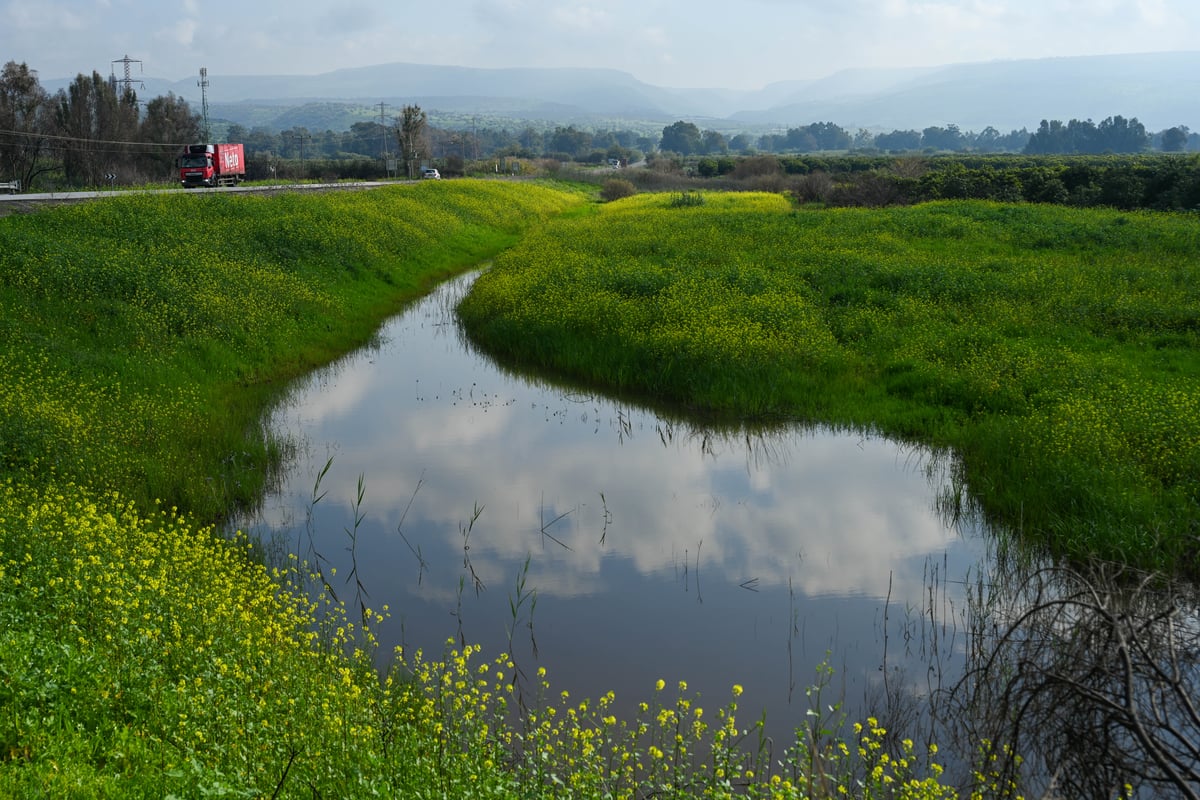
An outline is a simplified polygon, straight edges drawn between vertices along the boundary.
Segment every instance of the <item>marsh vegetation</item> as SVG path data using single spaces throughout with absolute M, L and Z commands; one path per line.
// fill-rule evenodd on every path
M 316 196 L 127 197 L 0 220 L 0 440 L 0 613 L 3 617 L 0 789 L 14 796 L 678 796 L 805 796 L 849 790 L 860 796 L 1006 796 L 1021 792 L 1020 749 L 1051 741 L 1043 774 L 1115 795 L 1141 791 L 1186 795 L 1194 775 L 1195 602 L 1161 574 L 1195 577 L 1198 469 L 1196 224 L 1190 216 L 954 201 L 883 210 L 796 210 L 781 195 L 703 195 L 703 202 L 672 203 L 669 195 L 638 195 L 594 209 L 567 187 L 464 181 Z M 1022 709 L 1019 730 L 978 724 L 955 743 L 969 768 L 953 789 L 932 742 L 875 719 L 849 720 L 844 736 L 824 724 L 823 669 L 814 664 L 815 719 L 784 744 L 758 740 L 738 683 L 700 709 L 683 676 L 662 676 L 630 716 L 618 718 L 607 695 L 581 699 L 556 693 L 535 670 L 521 676 L 512 652 L 484 654 L 459 641 L 436 653 L 381 653 L 376 632 L 398 611 L 340 597 L 318 563 L 294 559 L 270 570 L 247 540 L 205 525 L 256 503 L 284 454 L 261 420 L 291 379 L 370 339 L 380 322 L 438 279 L 497 256 L 461 309 L 470 333 L 501 361 L 716 421 L 748 418 L 867 431 L 958 453 L 961 514 L 984 513 L 1017 566 L 1051 556 L 1082 580 L 1030 584 L 1029 595 L 977 596 L 980 637 L 972 679 L 954 695 L 970 707 Z M 1106 766 L 1088 772 L 1064 743 L 1083 720 Z M 511 625 L 532 611 L 528 584 L 513 583 Z M 1125 574 L 1083 572 L 1093 557 L 1127 565 Z

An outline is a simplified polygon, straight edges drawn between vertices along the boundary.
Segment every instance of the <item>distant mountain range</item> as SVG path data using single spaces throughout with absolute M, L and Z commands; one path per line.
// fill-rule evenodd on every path
M 613 127 L 662 126 L 681 119 L 721 131 L 776 129 L 829 121 L 848 129 L 903 130 L 955 124 L 963 131 L 1035 129 L 1042 119 L 1099 121 L 1110 116 L 1137 117 L 1151 132 L 1182 124 L 1200 131 L 1200 51 L 962 63 L 927 68 L 843 70 L 821 79 L 775 83 L 756 91 L 664 88 L 647 84 L 622 71 L 603 69 L 488 69 L 396 63 L 303 76 L 225 76 L 209 71 L 210 116 L 252 127 L 259 124 L 277 130 L 302 125 L 312 130 L 345 130 L 354 122 L 378 118 L 381 101 L 390 116 L 406 103 L 418 103 L 437 125 L 450 119 Z M 201 97 L 197 79 L 174 81 L 146 78 L 138 95 L 151 97 L 172 92 L 200 109 Z M 42 83 L 50 92 L 69 84 L 69 78 Z

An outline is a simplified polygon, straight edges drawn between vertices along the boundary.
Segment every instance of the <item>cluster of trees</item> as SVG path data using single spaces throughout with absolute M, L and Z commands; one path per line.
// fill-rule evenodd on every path
M 927 127 L 923 130 L 894 130 L 889 133 L 874 134 L 862 128 L 853 134 L 833 122 L 819 122 L 787 129 L 785 133 L 764 134 L 756 138 L 746 134 L 739 134 L 727 139 L 719 132 L 712 130 L 701 131 L 694 123 L 679 121 L 664 128 L 659 149 L 681 155 L 725 155 L 731 153 L 805 153 L 829 151 L 865 151 L 912 152 L 924 151 L 955 152 L 1022 152 L 1031 138 L 1029 132 L 1023 129 L 1004 134 L 990 126 L 979 132 L 963 132 L 955 125 Z
M 951 124 L 944 127 L 938 126 L 927 127 L 921 131 L 911 130 L 897 130 L 876 135 L 865 142 L 860 141 L 860 149 L 874 149 L 893 152 L 916 152 L 920 151 L 953 152 L 1020 153 L 1026 146 L 1031 135 L 1025 128 L 1004 134 L 990 125 L 979 132 L 961 131 L 957 125 Z
M 800 199 L 843 205 L 877 206 L 945 199 L 985 199 L 1007 202 L 1021 201 L 1091 207 L 1103 206 L 1125 210 L 1143 209 L 1200 211 L 1200 156 L 1139 155 L 989 156 L 940 156 L 928 159 L 903 159 L 884 166 L 875 159 L 844 158 L 846 162 L 860 161 L 860 169 L 829 173 L 827 162 L 807 173 L 799 171 L 806 159 L 794 159 L 795 190 Z
M 73 185 L 100 185 L 107 174 L 157 175 L 170 168 L 181 143 L 198 141 L 200 121 L 184 101 L 171 94 L 154 98 L 142 108 L 134 91 L 94 72 L 90 77 L 81 74 L 67 87 L 50 96 L 41 86 L 34 71 L 23 64 L 8 62 L 0 73 L 0 175 L 10 175 L 28 188 L 47 172 L 61 172 L 66 183 Z
M 718 156 L 733 153 L 808 153 L 828 151 L 911 153 L 919 152 L 1067 154 L 1139 153 L 1156 147 L 1167 152 L 1182 152 L 1192 144 L 1200 145 L 1185 125 L 1169 128 L 1156 135 L 1149 133 L 1137 119 L 1112 116 L 1098 124 L 1073 119 L 1065 125 L 1060 121 L 1042 121 L 1039 130 L 1031 134 L 1025 127 L 1005 134 L 990 125 L 979 132 L 963 131 L 956 125 L 930 126 L 920 130 L 899 130 L 874 134 L 862 128 L 853 134 L 832 122 L 820 122 L 789 129 L 783 134 L 765 134 L 756 139 L 741 133 L 729 139 L 713 129 L 701 131 L 694 123 L 679 120 L 663 129 L 659 149 L 684 156 Z
M 520 158 L 558 157 L 566 161 L 603 161 L 610 152 L 632 153 L 638 147 L 652 146 L 650 141 L 631 131 L 590 132 L 571 126 L 541 131 L 530 126 L 516 132 L 503 128 L 480 128 L 468 130 L 440 128 L 427 122 L 426 131 L 427 156 L 439 160 L 455 155 L 467 160 L 509 156 Z M 281 131 L 256 126 L 250 129 L 234 123 L 226 128 L 225 138 L 245 143 L 249 150 L 262 156 L 288 159 L 301 158 L 301 144 L 305 145 L 303 157 L 333 160 L 352 158 L 378 159 L 395 151 L 395 126 L 373 121 L 361 121 L 342 132 L 330 130 L 314 134 L 304 127 L 295 127 Z M 399 120 L 404 119 L 403 109 Z
M 626 173 L 635 190 L 686 190 L 696 188 L 745 189 L 789 193 L 800 202 L 837 206 L 884 206 L 947 199 L 983 199 L 1001 202 L 1034 202 L 1077 206 L 1200 212 L 1200 154 L 1053 155 L 1001 154 L 912 154 L 900 156 L 877 153 L 861 153 L 683 157 L 660 152 L 648 160 L 649 169 Z
M 1120 115 L 1104 119 L 1098 125 L 1090 120 L 1081 121 L 1074 118 L 1065 124 L 1058 120 L 1043 120 L 1038 129 L 1031 137 L 1024 152 L 1031 154 L 1080 154 L 1135 153 L 1150 149 L 1154 138 L 1136 118 L 1126 119 Z M 1178 126 L 1162 131 L 1159 137 L 1160 149 L 1167 152 L 1181 152 L 1188 147 L 1190 130 L 1185 126 Z
M 142 102 L 132 87 L 93 72 L 91 76 L 80 75 L 66 88 L 51 95 L 40 84 L 36 72 L 23 63 L 9 62 L 0 71 L 0 177 L 17 180 L 26 188 L 50 181 L 71 186 L 98 186 L 112 181 L 124 184 L 160 181 L 173 176 L 175 160 L 185 144 L 205 141 L 202 119 L 185 101 L 171 93 Z M 278 133 L 230 125 L 221 140 L 247 144 L 248 178 L 269 177 L 274 160 L 292 157 L 301 160 L 320 151 L 337 158 L 377 158 L 385 152 L 399 159 L 411 177 L 432 150 L 426 115 L 418 106 L 405 106 L 392 126 L 371 125 L 342 134 L 328 132 L 316 138 L 303 128 Z M 372 160 L 370 177 L 377 176 L 381 166 Z

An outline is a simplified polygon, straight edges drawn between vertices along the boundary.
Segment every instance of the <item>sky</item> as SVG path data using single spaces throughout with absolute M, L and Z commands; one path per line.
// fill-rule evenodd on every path
M 433 2 L 385 0 L 0 0 L 0 63 L 23 62 L 47 81 L 95 71 L 123 77 L 127 57 L 132 76 L 184 80 L 206 66 L 209 75 L 305 75 L 396 62 L 487 68 L 524 67 L 598 67 L 622 70 L 645 82 L 664 87 L 756 89 L 777 81 L 814 79 L 858 67 L 920 67 L 979 61 L 1200 49 L 1200 3 L 1195 0 L 440 0 Z

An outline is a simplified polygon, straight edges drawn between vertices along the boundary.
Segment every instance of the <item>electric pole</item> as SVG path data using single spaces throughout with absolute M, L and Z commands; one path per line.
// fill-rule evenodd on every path
M 141 88 L 145 88 L 143 81 L 132 79 L 131 74 L 131 64 L 135 63 L 139 64 L 139 71 L 141 68 L 142 61 L 137 59 L 132 59 L 126 54 L 122 59 L 114 60 L 110 64 L 122 63 L 124 66 L 122 79 L 117 79 L 114 74 L 112 78 L 113 83 L 121 87 L 120 96 L 124 97 L 127 94 L 133 92 L 133 84 L 137 83 Z
M 381 145 L 381 157 L 385 171 L 385 176 L 391 177 L 388 174 L 388 167 L 389 155 L 387 141 L 387 130 L 385 114 L 386 103 L 382 101 L 378 104 L 380 115 Z

